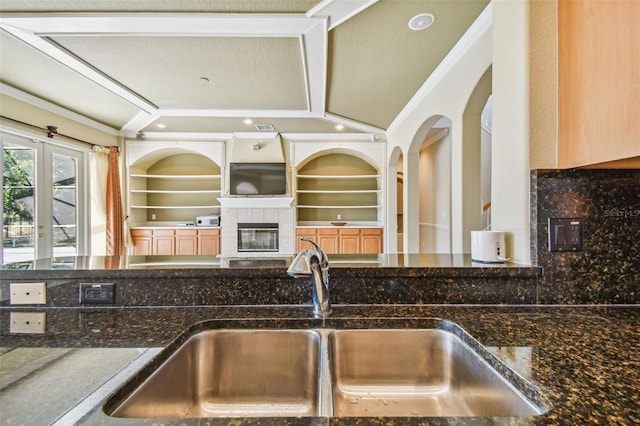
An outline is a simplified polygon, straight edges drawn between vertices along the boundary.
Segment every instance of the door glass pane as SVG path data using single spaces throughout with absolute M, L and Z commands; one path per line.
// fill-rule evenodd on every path
M 53 166 L 52 171 L 52 186 L 53 242 L 53 257 L 76 255 L 77 203 L 76 178 L 77 172 L 77 168 L 76 159 L 62 154 L 52 153 Z
M 35 149 L 9 143 L 3 141 L 3 259 L 3 263 L 8 263 L 35 259 L 35 186 L 36 182 L 35 169 Z

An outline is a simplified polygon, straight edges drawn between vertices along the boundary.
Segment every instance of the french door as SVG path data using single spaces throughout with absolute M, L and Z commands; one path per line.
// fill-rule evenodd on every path
M 28 261 L 35 259 L 86 254 L 87 248 L 85 196 L 85 152 L 2 132 L 3 196 L 2 219 L 2 251 L 0 260 L 4 263 Z

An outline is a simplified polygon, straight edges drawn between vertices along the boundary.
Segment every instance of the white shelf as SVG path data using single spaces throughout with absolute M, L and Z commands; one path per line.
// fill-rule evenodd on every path
M 375 189 L 370 190 L 296 190 L 297 193 L 309 193 L 320 194 L 324 193 L 333 194 L 351 194 L 374 193 L 380 193 L 383 191 Z
M 368 209 L 379 208 L 382 206 L 376 205 L 298 205 L 297 208 L 318 209 Z
M 161 194 L 159 193 L 166 194 L 218 194 L 222 192 L 219 190 L 150 190 L 138 189 L 134 189 L 129 192 L 134 193 L 156 193 Z
M 143 205 L 145 206 L 139 205 L 134 205 L 130 207 L 133 209 L 200 209 L 219 208 L 219 205 L 198 205 L 194 206 L 176 205 L 161 205 L 155 206 Z
M 329 222 L 342 212 L 343 219 L 348 222 L 379 221 L 382 214 L 381 206 L 383 194 L 381 176 L 375 168 L 361 159 L 352 158 L 347 154 L 329 154 L 335 157 L 335 162 L 327 158 L 314 160 L 296 172 L 296 178 L 297 184 L 295 190 L 298 213 L 297 221 L 314 221 Z M 332 174 L 317 174 L 325 170 Z
M 130 177 L 139 178 L 147 178 L 170 179 L 209 179 L 213 180 L 220 179 L 221 175 L 170 175 L 148 174 L 130 174 Z
M 299 179 L 369 179 L 378 178 L 382 175 L 304 175 L 300 174 L 295 176 Z

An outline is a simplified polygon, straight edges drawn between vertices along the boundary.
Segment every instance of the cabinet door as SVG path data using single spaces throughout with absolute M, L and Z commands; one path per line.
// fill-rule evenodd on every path
M 317 244 L 328 254 L 335 254 L 339 253 L 339 233 L 337 229 L 322 229 L 322 228 L 318 230 Z
M 175 255 L 193 255 L 197 254 L 198 243 L 197 230 L 193 229 L 185 230 L 180 229 L 175 231 Z
M 303 237 L 309 238 L 317 242 L 317 229 L 313 228 L 296 228 L 296 252 L 300 252 L 304 248 L 311 247 L 310 243 L 301 240 L 300 238 Z
M 174 229 L 153 229 L 153 255 L 175 255 L 175 244 Z
M 217 229 L 203 229 L 198 231 L 198 255 L 216 255 L 220 254 L 220 231 Z
M 133 249 L 133 255 L 152 255 L 153 251 L 152 238 L 152 230 L 148 229 L 132 229 L 131 234 L 134 246 Z
M 574 1 L 557 1 L 558 26 L 558 168 L 569 168 L 627 159 L 625 167 L 638 167 L 640 152 L 640 119 L 640 88 L 638 84 L 640 56 L 640 27 L 637 20 L 640 15 L 640 1 Z
M 153 242 L 153 255 L 175 255 L 175 240 L 173 236 L 171 237 L 154 237 Z
M 351 229 L 341 229 L 340 232 L 339 245 L 341 254 L 356 254 L 360 252 L 360 230 L 355 228 Z
M 362 229 L 361 242 L 361 252 L 367 254 L 374 254 L 383 252 L 382 245 L 382 229 Z
M 133 251 L 133 255 L 151 255 L 153 251 L 152 242 L 152 237 L 138 236 L 140 237 L 132 237 L 133 243 L 134 244 Z

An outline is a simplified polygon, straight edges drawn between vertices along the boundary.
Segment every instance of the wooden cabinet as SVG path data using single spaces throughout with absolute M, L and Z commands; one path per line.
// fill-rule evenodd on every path
M 205 229 L 163 228 L 159 229 L 147 228 L 135 228 L 131 230 L 134 246 L 133 255 L 216 255 L 220 254 L 220 230 L 209 228 Z
M 360 229 L 352 228 L 340 230 L 339 247 L 339 253 L 344 254 L 356 254 L 360 253 Z
M 316 240 L 317 236 L 317 229 L 313 228 L 298 228 L 296 232 L 296 252 L 300 252 L 303 248 L 312 246 L 309 243 L 300 239 L 302 237 L 306 237 L 311 239 Z
M 300 237 L 304 236 L 315 240 L 327 254 L 374 254 L 383 252 L 383 237 L 381 228 L 297 228 L 296 232 L 297 240 L 297 252 L 310 245 L 306 242 L 300 241 Z
M 132 229 L 131 233 L 134 246 L 133 249 L 133 255 L 151 255 L 153 251 L 153 246 L 152 242 L 153 240 L 152 229 Z
M 195 229 L 176 229 L 175 232 L 175 255 L 194 255 L 198 254 L 198 231 Z
M 640 167 L 640 83 L 640 26 L 637 21 L 640 14 L 640 1 L 582 1 L 558 0 L 558 105 L 559 111 L 558 134 L 558 164 L 561 169 L 599 164 L 603 167 Z
M 158 230 L 153 230 L 153 250 L 152 254 L 157 255 L 175 255 L 175 243 L 174 230 L 170 229 L 160 229 Z
M 334 254 L 339 253 L 339 230 L 335 229 L 330 229 L 320 228 L 318 230 L 318 234 L 315 240 L 320 246 L 327 254 Z
M 220 229 L 199 229 L 198 232 L 198 254 L 203 255 L 216 255 L 220 254 Z
M 370 254 L 381 253 L 383 252 L 382 241 L 382 229 L 377 228 L 365 229 L 362 229 L 361 240 L 360 253 Z

